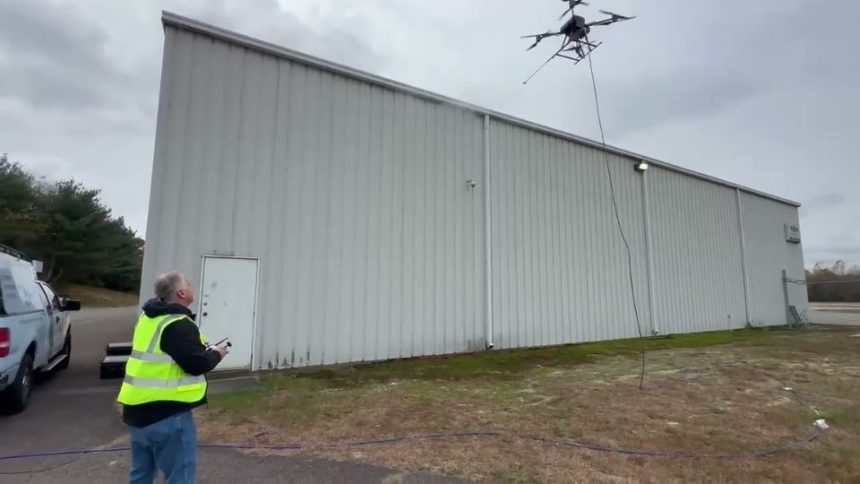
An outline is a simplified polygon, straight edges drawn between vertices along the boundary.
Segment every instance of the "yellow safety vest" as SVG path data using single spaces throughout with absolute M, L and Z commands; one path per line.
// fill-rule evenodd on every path
M 160 343 L 162 332 L 168 325 L 186 318 L 191 319 L 186 316 L 173 314 L 151 318 L 142 313 L 136 325 L 132 345 L 132 351 L 126 365 L 125 377 L 116 401 L 128 405 L 137 405 L 158 401 L 171 401 L 193 403 L 202 399 L 206 393 L 207 383 L 204 375 L 194 376 L 187 373 L 167 354 L 161 350 Z

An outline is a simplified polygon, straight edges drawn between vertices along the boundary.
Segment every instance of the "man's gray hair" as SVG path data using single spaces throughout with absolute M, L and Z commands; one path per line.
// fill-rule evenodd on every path
M 172 271 L 159 275 L 156 279 L 154 285 L 155 294 L 157 298 L 163 301 L 171 302 L 175 296 L 177 292 L 183 285 L 185 281 L 184 275 L 178 271 Z

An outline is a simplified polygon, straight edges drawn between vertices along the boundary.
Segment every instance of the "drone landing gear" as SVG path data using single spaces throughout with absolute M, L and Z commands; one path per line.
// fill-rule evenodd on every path
M 522 83 L 525 85 L 555 57 L 562 57 L 573 61 L 577 64 L 602 44 L 602 42 L 592 43 L 587 40 L 576 40 L 564 39 L 560 48 L 551 56 L 530 76 Z M 574 55 L 567 55 L 562 53 L 571 51 Z
M 574 61 L 576 65 L 602 44 L 602 42 L 592 43 L 585 41 L 578 41 L 575 46 L 568 47 L 559 52 L 557 56 Z M 567 55 L 562 52 L 570 52 L 575 53 L 572 55 Z

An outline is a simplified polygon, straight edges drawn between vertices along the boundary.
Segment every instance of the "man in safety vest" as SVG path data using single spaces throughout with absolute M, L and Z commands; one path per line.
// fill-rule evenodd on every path
M 129 478 L 131 483 L 153 483 L 158 468 L 165 474 L 165 484 L 196 482 L 196 429 L 191 410 L 206 402 L 207 381 L 204 374 L 212 370 L 228 353 L 228 346 L 211 346 L 206 344 L 194 321 L 194 315 L 189 308 L 194 300 L 194 289 L 183 274 L 174 271 L 160 275 L 155 282 L 155 297 L 146 303 L 135 327 L 131 354 L 126 366 L 126 373 L 118 398 L 123 405 L 123 420 L 129 426 L 132 455 L 132 464 Z

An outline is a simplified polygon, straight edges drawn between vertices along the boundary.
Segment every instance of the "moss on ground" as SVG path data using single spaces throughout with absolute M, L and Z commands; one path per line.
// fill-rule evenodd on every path
M 228 411 L 246 411 L 265 404 L 261 397 L 280 391 L 287 391 L 297 411 L 291 414 L 312 416 L 329 396 L 324 390 L 358 388 L 374 384 L 384 384 L 402 380 L 434 382 L 428 385 L 411 385 L 409 393 L 418 398 L 430 398 L 442 391 L 452 391 L 436 384 L 436 382 L 468 380 L 493 381 L 495 390 L 490 394 L 496 401 L 507 400 L 521 387 L 520 379 L 525 372 L 547 371 L 595 362 L 598 358 L 615 357 L 638 357 L 642 352 L 686 348 L 696 348 L 732 344 L 751 344 L 762 346 L 777 344 L 781 338 L 802 335 L 807 331 L 777 327 L 628 339 L 527 349 L 486 351 L 476 353 L 393 360 L 383 362 L 363 363 L 327 368 L 284 370 L 262 374 L 260 390 L 212 395 L 208 398 L 214 405 Z
M 343 387 L 358 386 L 373 382 L 382 383 L 395 380 L 458 380 L 475 378 L 488 379 L 508 379 L 538 367 L 564 367 L 594 362 L 598 357 L 615 356 L 638 356 L 643 350 L 652 351 L 679 348 L 694 348 L 730 344 L 752 344 L 763 345 L 774 344 L 777 337 L 803 334 L 803 330 L 791 330 L 783 328 L 769 328 L 676 335 L 638 339 L 628 339 L 530 349 L 488 351 L 468 354 L 395 360 L 385 362 L 356 364 L 338 367 L 308 370 L 288 370 L 268 375 L 264 377 L 272 387 L 279 388 L 285 384 L 296 385 L 298 380 L 311 380 L 321 382 L 330 387 Z

